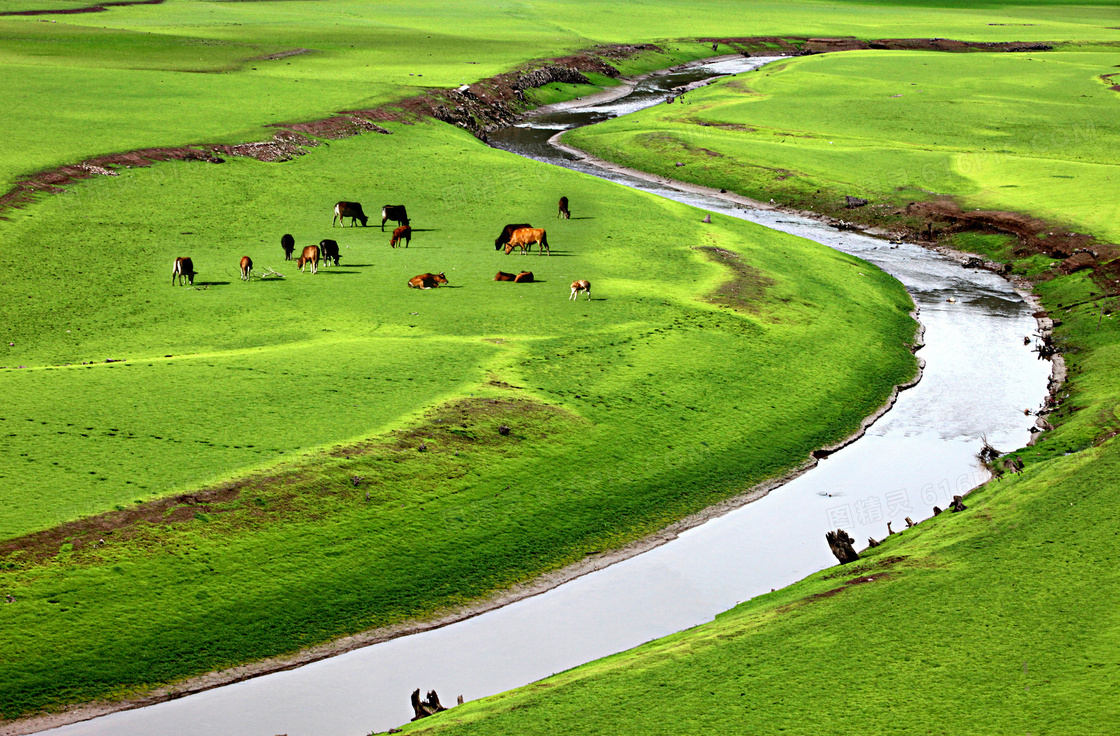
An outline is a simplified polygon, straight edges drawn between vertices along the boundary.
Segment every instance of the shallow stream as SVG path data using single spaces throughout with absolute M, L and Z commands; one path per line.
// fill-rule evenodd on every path
M 1023 410 L 1037 408 L 1046 397 L 1050 363 L 1038 360 L 1023 338 L 1036 332 L 1031 306 L 1004 279 L 984 270 L 966 270 L 953 260 L 912 244 L 895 245 L 782 212 L 752 209 L 599 170 L 553 149 L 546 140 L 559 131 L 663 102 L 669 90 L 704 78 L 753 69 L 766 60 L 743 58 L 647 79 L 627 97 L 588 109 L 536 116 L 524 125 L 493 136 L 492 145 L 605 178 L 718 213 L 738 217 L 813 240 L 873 262 L 899 279 L 915 298 L 925 330 L 925 374 L 917 386 L 901 393 L 894 408 L 868 429 L 866 436 L 820 462 L 818 467 L 756 501 L 688 531 L 664 545 L 541 594 L 459 623 L 374 645 L 292 670 L 265 676 L 150 707 L 115 714 L 45 732 L 59 735 L 166 736 L 360 736 L 400 725 L 412 716 L 408 695 L 416 688 L 436 689 L 447 706 L 461 693 L 468 701 L 501 692 L 708 620 L 742 601 L 796 581 L 835 562 L 823 538 L 826 530 L 844 527 L 865 547 L 867 537 L 883 538 L 888 520 L 898 532 L 907 517 L 919 521 L 987 478 L 976 459 L 983 437 L 1003 451 L 1025 445 L 1035 420 Z

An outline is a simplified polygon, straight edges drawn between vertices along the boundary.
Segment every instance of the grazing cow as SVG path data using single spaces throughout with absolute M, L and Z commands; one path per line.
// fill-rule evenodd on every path
M 172 284 L 174 285 L 177 277 L 181 286 L 182 278 L 187 278 L 189 285 L 193 285 L 193 279 L 195 275 L 191 258 L 187 257 L 177 257 L 173 265 L 173 271 Z
M 329 239 L 323 239 L 319 245 L 319 251 L 320 257 L 324 265 L 331 265 L 332 261 L 334 266 L 338 266 L 340 257 L 339 252 L 339 247 L 336 241 Z
M 522 253 L 530 252 L 531 248 L 534 243 L 538 245 L 539 254 L 543 254 L 547 251 L 550 256 L 550 248 L 548 243 L 545 229 L 521 228 L 513 232 L 510 236 L 510 240 L 505 247 L 505 254 L 509 255 L 514 248 L 520 248 Z
M 447 284 L 448 281 L 442 272 L 438 274 L 425 273 L 418 275 L 409 280 L 408 285 L 409 288 L 427 289 L 437 288 L 442 284 Z
M 311 245 L 304 248 L 301 256 L 296 261 L 297 268 L 302 272 L 304 271 L 304 266 L 309 263 L 311 267 L 311 274 L 317 273 L 317 268 L 320 256 L 319 246 Z
M 396 228 L 393 232 L 390 245 L 395 248 L 400 241 L 404 240 L 404 247 L 407 248 L 410 242 L 412 230 L 410 226 L 405 225 Z
M 516 278 L 515 274 L 498 271 L 493 280 L 495 281 L 510 282 L 514 281 Z
M 285 260 L 288 261 L 292 260 L 292 256 L 295 246 L 294 237 L 290 234 L 284 234 L 281 239 L 281 245 L 285 255 Z
M 564 196 L 560 198 L 558 205 L 558 218 L 566 219 L 570 219 L 569 203 L 567 197 Z
M 241 279 L 245 281 L 249 281 L 252 268 L 253 268 L 252 259 L 248 256 L 243 256 L 240 260 L 240 269 Z
M 407 215 L 405 205 L 385 205 L 382 209 L 382 232 L 386 221 L 392 220 L 398 223 L 398 225 L 409 225 L 410 221 Z
M 589 300 L 591 299 L 590 293 L 591 285 L 589 281 L 585 280 L 578 280 L 571 283 L 571 293 L 570 300 L 575 300 L 580 292 L 586 292 Z
M 521 224 L 507 224 L 500 235 L 495 241 L 495 250 L 499 250 L 508 244 L 511 234 L 518 229 L 533 227 L 527 223 L 523 223 Z
M 364 213 L 360 203 L 340 201 L 336 205 L 331 223 L 334 228 L 336 219 L 340 225 L 344 227 L 344 218 L 348 217 L 351 218 L 351 227 L 355 226 L 355 220 L 360 220 L 364 228 L 367 224 L 368 218 Z

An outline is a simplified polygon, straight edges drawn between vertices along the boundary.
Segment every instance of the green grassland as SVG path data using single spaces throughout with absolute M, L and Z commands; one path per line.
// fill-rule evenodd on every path
M 854 565 L 822 571 L 792 586 L 742 604 L 707 624 L 492 698 L 469 704 L 405 728 L 409 733 L 798 733 L 1107 734 L 1120 719 L 1116 690 L 1120 627 L 1115 608 L 1120 577 L 1109 556 L 1120 522 L 1116 490 L 1120 469 L 1117 372 L 1120 368 L 1120 331 L 1113 312 L 1120 304 L 1084 271 L 1062 276 L 1043 255 L 1016 259 L 1015 244 L 1003 235 L 959 234 L 950 241 L 956 247 L 1014 263 L 1016 272 L 1034 277 L 1043 303 L 1061 323 L 1057 333 L 1070 373 L 1061 410 L 1047 417 L 1056 427 L 1037 444 L 1012 453 L 1026 468 L 972 492 L 966 513 L 941 515 L 889 539 Z M 1116 207 L 1107 176 L 1089 177 L 1091 166 L 1115 172 L 1115 92 L 1103 94 L 1095 75 L 1116 56 L 1055 54 L 1040 58 L 853 53 L 794 61 L 775 71 L 745 75 L 692 95 L 692 107 L 671 107 L 569 134 L 569 139 L 602 155 L 664 173 L 757 194 L 766 182 L 754 169 L 779 160 L 772 147 L 784 145 L 790 150 L 789 177 L 776 183 L 778 195 L 826 208 L 826 199 L 810 197 L 818 187 L 841 193 L 854 182 L 892 181 L 891 187 L 861 190 L 874 198 L 895 198 L 893 172 L 912 198 L 919 187 L 998 207 L 1020 207 L 1084 225 L 1106 239 L 1115 229 L 1093 226 L 1092 201 Z M 1015 153 L 999 160 L 1001 190 L 963 167 L 932 185 L 913 162 L 920 155 L 934 156 L 932 170 L 995 147 Z M 906 80 L 947 102 L 937 84 L 949 70 L 960 96 L 950 115 L 916 91 L 891 99 Z M 696 150 L 656 149 L 655 135 L 687 142 Z M 1076 186 L 1054 182 L 1055 172 L 1077 171 Z M 1079 121 L 1094 133 L 1086 139 L 1068 134 Z M 699 128 L 699 120 L 742 128 Z
M 472 0 L 367 2 L 330 0 L 328 13 L 322 0 L 270 2 L 200 2 L 172 0 L 162 5 L 125 7 L 90 14 L 0 18 L 0 73 L 7 103 L 0 130 L 8 145 L 0 163 L 0 187 L 43 169 L 95 155 L 145 147 L 253 140 L 269 137 L 268 124 L 316 119 L 340 111 L 388 103 L 430 88 L 453 87 L 508 70 L 530 59 L 563 54 L 603 43 L 659 42 L 666 53 L 642 55 L 619 66 L 625 74 L 646 71 L 711 53 L 707 44 L 666 40 L 700 36 L 853 35 L 863 38 L 941 36 L 971 40 L 1120 40 L 1106 6 L 1073 13 L 1043 4 L 951 8 L 929 7 L 853 12 L 854 3 L 741 2 L 716 0 L 690 4 L 686 12 L 669 0 L 635 3 L 553 1 L 509 6 Z M 0 0 L 0 11 L 27 9 L 27 0 Z M 272 60 L 259 58 L 296 48 L 311 52 Z
M 636 538 L 801 463 L 811 449 L 846 436 L 912 371 L 910 302 L 896 281 L 851 257 L 731 219 L 704 225 L 694 210 L 489 149 L 460 130 L 426 122 L 388 125 L 394 133 L 328 142 L 285 164 L 192 161 L 128 169 L 47 194 L 0 220 L 0 299 L 7 319 L 0 357 L 0 540 L 24 539 L 3 557 L 0 589 L 17 600 L 0 608 L 0 711 L 6 718 L 99 697 L 122 696 L 207 670 L 285 652 L 378 625 L 431 615 Z M 618 62 L 628 75 L 712 53 L 706 43 L 663 40 L 708 35 L 948 36 L 984 40 L 1116 40 L 1111 8 L 1071 11 L 1040 5 L 867 11 L 854 4 L 706 2 L 692 5 L 547 2 L 513 7 L 475 2 L 172 2 L 90 14 L 0 20 L 0 73 L 5 93 L 0 182 L 89 156 L 138 148 L 266 138 L 269 124 L 313 119 L 507 71 L 527 60 L 614 42 L 660 42 L 664 50 Z M 392 250 L 379 228 L 329 229 L 330 208 L 339 199 L 407 204 L 416 232 L 411 248 Z M 342 246 L 342 265 L 303 275 L 281 260 L 278 237 L 286 231 L 302 245 L 333 236 Z M 505 221 L 548 226 L 553 256 L 503 256 L 489 245 Z M 240 283 L 235 263 L 245 253 L 286 277 Z M 194 288 L 168 285 L 172 259 L 189 254 L 200 272 Z M 419 293 L 403 286 L 416 273 L 443 270 L 453 287 Z M 541 283 L 523 286 L 489 281 L 497 270 L 533 269 Z M 568 283 L 591 279 L 595 300 L 568 303 Z M 555 201 L 569 196 L 578 217 L 555 222 Z M 538 91 L 538 102 L 586 92 L 562 86 Z M 721 287 L 737 277 L 749 298 L 728 298 Z M 110 516 L 59 530 L 54 526 L 102 512 Z M 301 47 L 312 51 L 270 60 L 264 57 Z M 0 11 L 29 7 L 6 0 Z
M 0 222 L 0 240 L 33 246 L 44 268 L 5 263 L 0 288 L 11 318 L 4 383 L 0 526 L 6 539 L 93 512 L 145 509 L 135 503 L 235 481 L 236 499 L 177 502 L 113 533 L 70 531 L 46 550 L 26 542 L 0 576 L 19 604 L 3 607 L 0 706 L 7 715 L 133 689 L 446 608 L 646 534 L 802 462 L 811 449 L 846 436 L 912 371 L 910 301 L 893 279 L 852 257 L 734 220 L 704 225 L 696 211 L 487 148 L 460 130 L 428 123 L 331 143 L 288 164 L 177 162 L 86 181 Z M 391 249 L 380 228 L 330 228 L 330 207 L 338 199 L 406 202 L 416 231 L 410 248 Z M 287 230 L 303 245 L 330 236 L 340 241 L 342 264 L 303 275 L 283 260 L 277 236 Z M 498 229 L 512 219 L 548 226 L 552 256 L 503 254 L 491 246 Z M 498 417 L 441 434 L 427 410 L 473 397 L 504 401 Z M 738 310 L 707 302 L 734 273 L 695 248 L 716 247 L 742 255 L 750 298 Z M 177 254 L 191 255 L 199 272 L 194 288 L 169 285 L 170 265 Z M 242 253 L 286 276 L 244 283 L 235 274 Z M 452 283 L 431 293 L 406 289 L 410 275 L 443 270 Z M 532 269 L 541 283 L 526 285 L 491 282 L 496 270 Z M 575 277 L 592 280 L 595 300 L 569 303 L 567 286 Z M 555 221 L 555 200 L 562 191 L 579 207 L 575 220 Z M 416 440 L 399 446 L 392 431 L 411 431 Z M 365 438 L 380 450 L 344 449 Z M 366 172 L 395 172 L 374 186 Z M 509 445 L 495 429 L 511 426 Z

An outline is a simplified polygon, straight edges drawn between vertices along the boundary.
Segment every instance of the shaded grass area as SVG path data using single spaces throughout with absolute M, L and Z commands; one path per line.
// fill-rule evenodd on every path
M 491 149 L 451 126 L 429 123 L 338 141 L 284 164 L 175 162 L 88 180 L 0 222 L 0 240 L 31 243 L 42 269 L 1 268 L 0 291 L 12 309 L 0 437 L 5 552 L 0 587 L 17 601 L 0 609 L 0 708 L 6 717 L 146 687 L 446 609 L 645 535 L 804 461 L 811 449 L 846 436 L 914 371 L 909 297 L 892 278 L 855 258 L 729 218 L 705 225 L 695 210 Z M 415 233 L 410 248 L 391 249 L 379 227 L 330 228 L 331 207 L 340 199 L 407 204 Z M 302 275 L 283 260 L 278 238 L 293 232 L 298 247 L 330 236 L 342 249 L 341 265 Z M 547 224 L 552 256 L 504 256 L 491 243 L 507 220 Z M 286 276 L 242 283 L 233 269 L 243 253 Z M 166 283 L 176 255 L 190 255 L 199 273 L 193 288 Z M 445 271 L 451 285 L 427 293 L 407 289 L 407 278 L 423 271 Z M 568 284 L 577 277 L 596 283 L 594 301 L 568 302 Z M 495 270 L 533 269 L 537 284 L 493 283 Z M 553 222 L 559 192 L 579 204 L 583 219 Z M 473 397 L 499 401 L 488 415 L 453 421 Z M 706 300 L 726 283 L 739 284 L 740 301 L 722 308 Z M 693 247 L 715 248 L 740 265 L 730 270 Z M 90 244 L 126 258 L 91 263 Z M 107 512 L 110 516 L 53 529 L 76 516 Z M 390 170 L 396 177 L 371 186 L 368 172 Z
M 956 247 L 1013 264 L 1014 272 L 1037 279 L 1036 292 L 1059 325 L 1055 334 L 1070 371 L 1059 409 L 1045 417 L 1056 427 L 1035 444 L 1008 455 L 1025 466 L 970 493 L 965 513 L 943 514 L 888 539 L 853 565 L 821 571 L 785 589 L 748 601 L 707 624 L 501 695 L 471 703 L 405 728 L 409 733 L 642 733 L 672 732 L 799 733 L 978 733 L 1103 734 L 1120 718 L 1115 691 L 1120 623 L 1114 609 L 1120 578 L 1109 555 L 1120 521 L 1115 489 L 1120 464 L 1117 371 L 1120 366 L 1120 331 L 1113 313 L 1120 301 L 1106 279 L 1110 264 L 1068 274 L 1054 267 L 1058 262 L 998 232 L 961 232 L 943 238 Z M 712 90 L 710 113 L 737 128 L 742 147 L 732 147 L 730 130 L 710 136 L 705 128 L 688 141 L 748 165 L 765 146 L 751 141 L 769 106 L 785 117 L 810 108 L 800 95 L 858 93 L 869 84 L 860 75 L 823 84 L 830 72 L 868 63 L 858 56 L 800 60 L 790 70 L 783 95 L 770 92 L 757 118 L 745 103 L 734 118 L 722 102 L 741 92 Z M 1083 165 L 1113 166 L 1112 121 L 1103 115 L 1105 101 L 1082 103 L 1079 95 L 1092 84 L 1091 59 L 1062 61 L 1031 72 L 1039 111 L 1060 109 L 1060 89 L 1079 102 L 1067 104 L 1103 127 L 1100 140 L 1066 139 L 1068 115 L 1031 115 L 1032 132 L 1061 143 L 1052 160 L 1081 160 Z M 826 159 L 811 170 L 815 186 L 836 185 L 855 173 L 881 174 L 886 161 L 908 155 L 909 128 L 932 113 L 918 100 L 900 104 L 897 116 L 852 116 L 843 143 L 851 149 L 862 134 L 879 136 L 882 155 Z M 613 122 L 617 135 L 587 133 L 609 157 L 663 165 L 633 132 L 679 134 L 678 110 L 647 114 L 642 127 L 623 132 L 624 121 Z M 1069 206 L 1051 177 L 1052 167 L 1037 164 L 1013 168 L 1016 201 L 1059 213 L 1066 222 L 1083 222 L 1089 209 Z M 943 146 L 965 156 L 983 150 L 984 131 L 995 119 L 982 102 L 964 93 L 956 120 L 946 123 Z M 836 130 L 819 131 L 833 112 L 786 120 L 806 137 L 789 146 L 818 148 L 820 137 L 841 143 Z M 962 89 L 986 74 L 989 59 L 972 56 L 957 76 Z M 971 194 L 976 186 L 962 178 L 931 194 Z M 1086 197 L 1108 198 L 1098 182 L 1079 180 Z M 917 187 L 919 174 L 906 168 L 900 186 Z M 1015 151 L 1023 137 L 1008 135 L 1000 145 Z M 891 73 L 915 73 L 902 56 Z M 881 188 L 863 192 L 883 199 L 897 194 Z M 985 194 L 996 206 L 1009 206 L 995 192 Z M 1024 91 L 1017 97 L 1025 112 L 1031 102 Z M 790 166 L 796 177 L 811 178 L 804 168 Z M 1007 457 L 995 463 L 997 470 L 1011 467 Z M 796 80 L 799 65 L 812 74 Z M 1081 81 L 1068 72 L 1081 68 Z

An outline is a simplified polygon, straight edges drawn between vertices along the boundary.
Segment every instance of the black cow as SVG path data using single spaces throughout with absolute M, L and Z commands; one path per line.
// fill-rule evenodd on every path
M 385 205 L 382 209 L 382 222 L 381 227 L 384 232 L 385 221 L 392 220 L 396 222 L 400 225 L 409 225 L 410 222 L 404 205 Z
M 368 217 L 364 215 L 361 203 L 340 201 L 336 205 L 332 222 L 332 228 L 336 221 L 344 227 L 344 218 L 349 217 L 351 220 L 351 227 L 355 226 L 355 220 L 361 220 L 363 227 L 367 226 Z
M 284 234 L 281 239 L 281 245 L 285 255 L 285 260 L 289 261 L 292 260 L 292 255 L 294 251 L 295 245 L 294 237 L 290 234 Z
M 500 250 L 509 242 L 511 234 L 517 229 L 526 228 L 531 228 L 532 226 L 526 222 L 521 224 L 507 224 L 500 235 L 495 241 L 495 250 Z
M 329 265 L 333 262 L 333 266 L 338 266 L 340 257 L 339 254 L 339 247 L 336 241 L 329 239 L 324 239 L 319 243 L 320 259 L 324 266 Z

